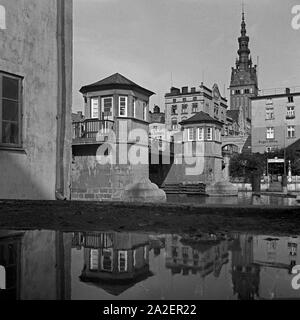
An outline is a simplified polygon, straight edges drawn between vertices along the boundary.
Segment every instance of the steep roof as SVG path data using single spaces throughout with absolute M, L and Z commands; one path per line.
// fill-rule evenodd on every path
M 85 93 L 95 91 L 109 89 L 134 89 L 141 92 L 146 95 L 151 96 L 156 94 L 138 85 L 132 81 L 128 79 L 122 75 L 118 73 L 116 73 L 106 78 L 99 81 L 86 86 L 83 86 L 80 90 L 81 93 Z
M 221 124 L 223 123 L 213 118 L 208 114 L 202 111 L 201 111 L 199 112 L 190 118 L 185 120 L 180 123 L 181 125 L 197 123 L 204 123 L 202 122 L 211 123 L 216 123 Z
M 228 110 L 227 112 L 227 116 L 234 120 L 234 121 L 238 123 L 239 121 L 239 115 L 240 111 L 238 110 Z

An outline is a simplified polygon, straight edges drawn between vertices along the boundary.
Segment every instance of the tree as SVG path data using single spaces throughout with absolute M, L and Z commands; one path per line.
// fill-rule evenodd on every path
M 253 175 L 261 175 L 265 172 L 266 166 L 266 156 L 263 154 L 257 154 L 259 153 L 253 154 L 243 153 L 241 154 L 236 154 L 231 158 L 230 163 L 229 169 L 230 173 L 230 176 L 234 178 L 240 178 L 242 177 L 249 181 L 253 178 Z

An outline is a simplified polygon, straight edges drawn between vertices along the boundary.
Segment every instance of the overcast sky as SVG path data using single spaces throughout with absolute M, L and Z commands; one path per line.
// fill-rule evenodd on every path
M 202 80 L 209 88 L 215 83 L 219 84 L 220 91 L 228 96 L 228 87 L 230 83 L 231 67 L 235 65 L 238 47 L 237 39 L 240 34 L 241 14 L 241 0 L 74 0 L 74 88 L 73 107 L 75 111 L 83 109 L 83 100 L 78 91 L 81 86 L 97 81 L 118 72 L 140 85 L 156 93 L 151 99 L 150 105 L 158 104 L 164 109 L 164 95 L 171 88 L 171 74 L 173 74 L 173 85 L 177 87 L 188 86 L 199 86 Z M 250 37 L 250 49 L 254 63 L 259 55 L 259 89 L 292 86 L 300 86 L 300 31 L 293 30 L 291 26 L 292 15 L 291 10 L 294 5 L 299 4 L 299 0 L 245 0 L 247 32 Z

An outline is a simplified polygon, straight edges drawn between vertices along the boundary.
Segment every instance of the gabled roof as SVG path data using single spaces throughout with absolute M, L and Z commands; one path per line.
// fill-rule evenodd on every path
M 134 89 L 148 96 L 151 96 L 156 94 L 140 86 L 118 73 L 116 73 L 104 79 L 86 86 L 83 86 L 80 90 L 80 92 L 84 94 L 85 93 L 94 91 L 98 91 L 108 89 Z
M 223 125 L 222 122 L 219 121 L 213 118 L 208 114 L 202 111 L 199 112 L 190 118 L 185 120 L 180 123 L 181 125 L 197 123 L 217 123 Z
M 234 120 L 234 121 L 238 123 L 239 121 L 239 115 L 240 111 L 238 110 L 228 110 L 227 112 L 227 116 Z

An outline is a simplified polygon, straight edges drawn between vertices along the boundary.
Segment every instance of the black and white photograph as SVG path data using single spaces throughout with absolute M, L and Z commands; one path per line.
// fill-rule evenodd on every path
M 0 0 L 0 301 L 88 301 L 97 303 L 97 319 L 149 317 L 160 319 L 163 315 L 201 318 L 201 304 L 210 301 L 210 310 L 218 309 L 217 302 L 234 301 L 233 308 L 244 300 L 300 300 L 300 1 L 295 0 Z

